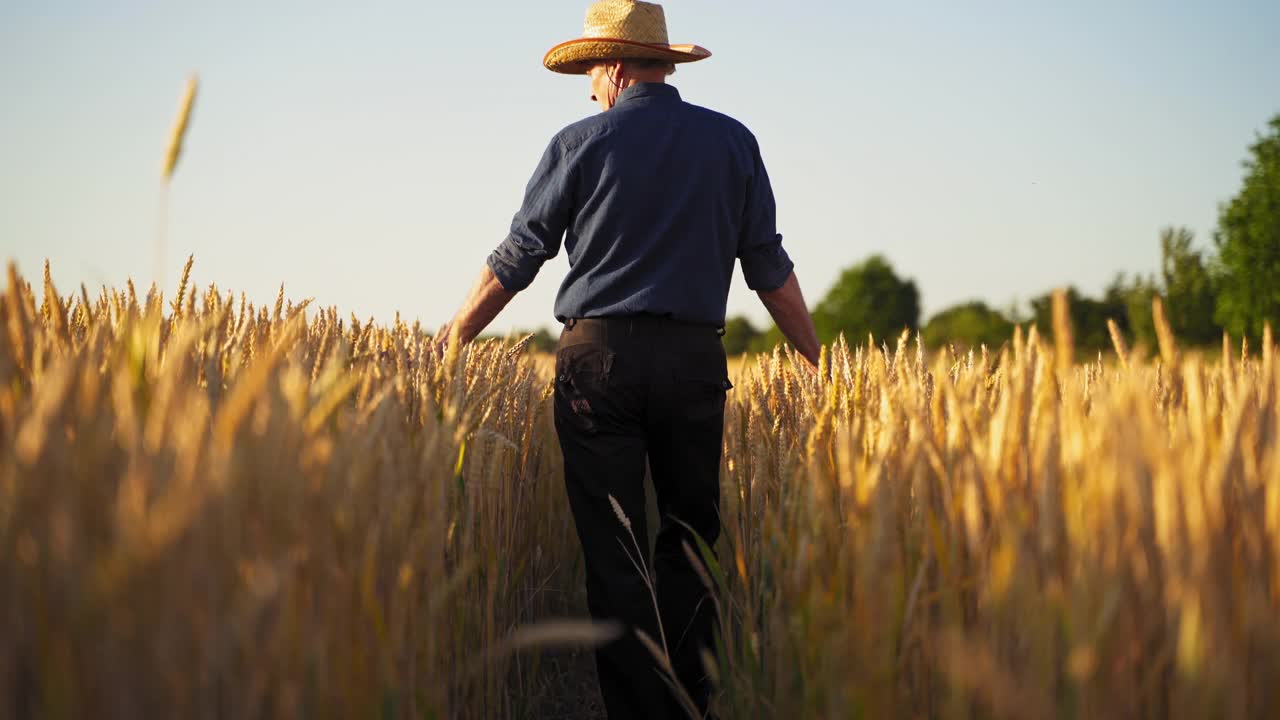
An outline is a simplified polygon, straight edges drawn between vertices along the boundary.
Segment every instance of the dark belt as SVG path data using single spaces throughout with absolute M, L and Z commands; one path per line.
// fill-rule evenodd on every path
M 574 336 L 574 340 L 591 338 L 602 340 L 626 338 L 639 339 L 692 339 L 724 335 L 723 327 L 679 321 L 668 317 L 653 315 L 629 315 L 621 316 L 578 318 L 570 318 L 565 321 L 563 334 Z

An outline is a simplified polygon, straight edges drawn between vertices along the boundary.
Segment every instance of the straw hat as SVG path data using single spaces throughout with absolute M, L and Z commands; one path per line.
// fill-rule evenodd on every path
M 595 61 L 626 59 L 653 59 L 679 63 L 692 62 L 704 59 L 711 55 L 710 51 L 696 45 L 673 45 L 669 43 L 664 13 L 661 5 L 637 0 L 599 0 L 587 9 L 583 37 L 555 45 L 545 56 L 543 62 L 549 70 L 567 74 L 583 74 Z

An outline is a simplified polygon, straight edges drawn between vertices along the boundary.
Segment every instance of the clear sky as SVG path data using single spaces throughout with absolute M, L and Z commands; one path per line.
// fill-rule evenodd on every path
M 186 75 L 198 70 L 202 84 L 186 148 L 171 189 L 167 279 L 171 285 L 186 254 L 196 254 L 195 281 L 247 292 L 251 300 L 271 302 L 281 281 L 291 296 L 386 320 L 397 310 L 432 327 L 449 318 L 507 227 L 545 144 L 558 128 L 594 112 L 585 78 L 554 75 L 539 64 L 549 46 L 580 34 L 584 0 L 347 3 L 4 0 L 0 12 L 0 249 L 34 280 L 47 256 L 62 291 L 151 277 L 161 156 Z M 1167 224 L 1188 225 L 1207 248 L 1219 204 L 1238 190 L 1246 147 L 1280 107 L 1280 1 L 1198 2 L 794 2 L 671 0 L 665 4 L 672 41 L 703 44 L 715 57 L 683 68 L 671 79 L 687 100 L 736 116 L 756 133 L 776 191 L 780 231 L 812 304 L 843 268 L 878 251 L 920 285 L 926 314 L 973 297 L 1003 306 L 1068 282 L 1098 293 L 1117 270 L 1151 272 L 1158 266 L 1158 229 Z M 497 330 L 553 324 L 552 302 L 567 263 L 562 252 L 494 323 Z M 763 321 L 767 316 L 737 274 L 728 310 Z

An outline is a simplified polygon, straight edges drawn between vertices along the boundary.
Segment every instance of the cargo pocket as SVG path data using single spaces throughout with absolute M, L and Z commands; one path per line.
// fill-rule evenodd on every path
M 599 433 L 602 416 L 600 411 L 604 410 L 614 356 L 613 352 L 601 346 L 584 344 L 565 347 L 558 350 L 556 355 L 555 408 L 556 416 L 586 436 Z

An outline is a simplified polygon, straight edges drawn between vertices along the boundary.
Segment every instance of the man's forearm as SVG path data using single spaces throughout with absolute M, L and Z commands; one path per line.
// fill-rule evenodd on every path
M 793 271 L 780 288 L 770 291 L 759 291 L 758 295 L 780 330 L 802 356 L 816 367 L 819 359 L 820 347 L 813 322 L 804 300 L 798 280 Z
M 457 332 L 459 342 L 465 344 L 478 336 L 510 301 L 516 294 L 504 289 L 491 269 L 486 265 L 458 312 L 446 327 L 449 332 Z

